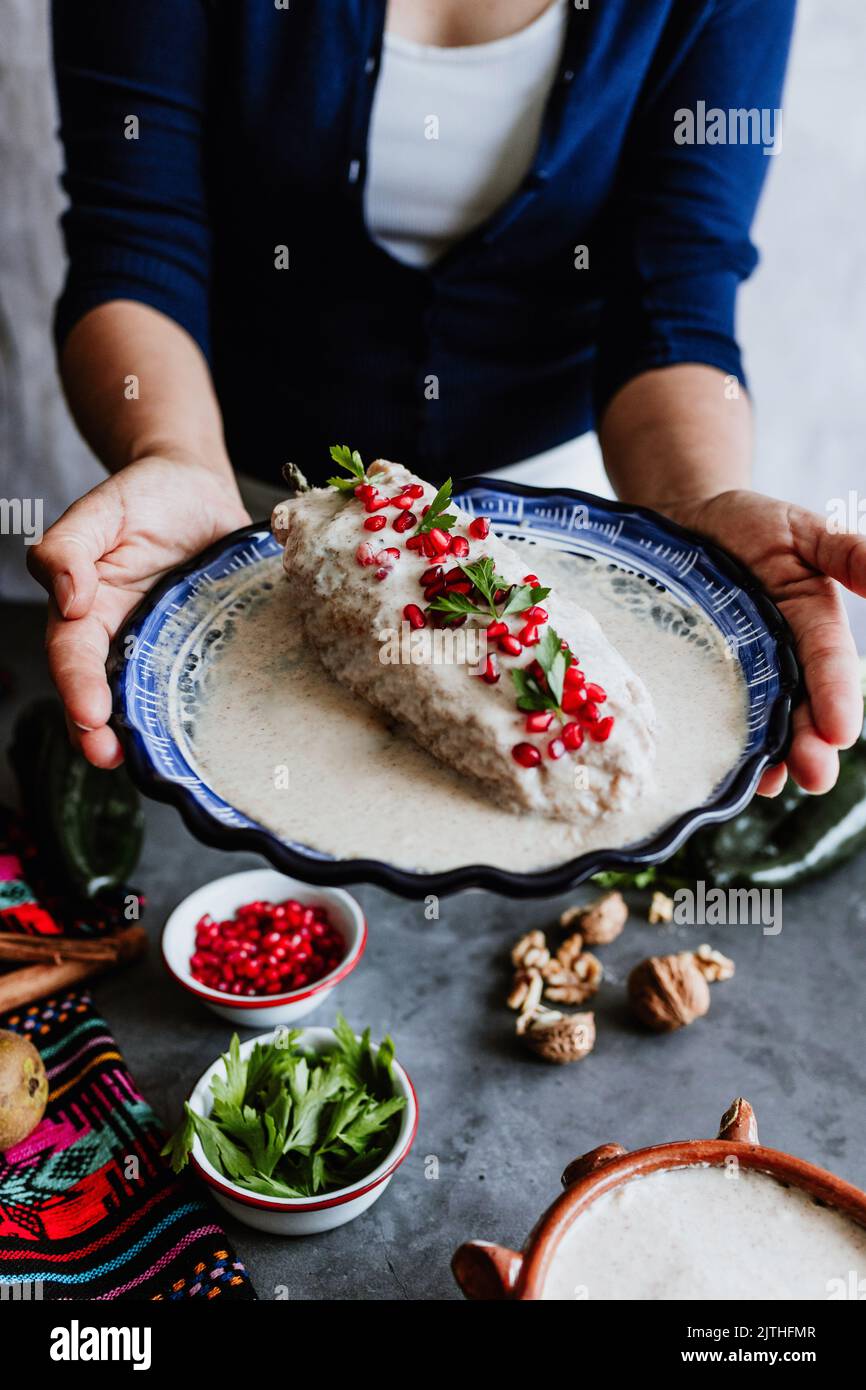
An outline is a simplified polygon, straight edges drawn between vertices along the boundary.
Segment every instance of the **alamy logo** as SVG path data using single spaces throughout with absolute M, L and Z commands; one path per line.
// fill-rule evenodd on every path
M 43 537 L 43 498 L 0 498 L 0 535 L 22 535 L 26 545 L 40 544 Z
M 103 1327 L 81 1326 L 75 1318 L 68 1327 L 55 1327 L 51 1334 L 50 1356 L 53 1361 L 120 1361 L 131 1362 L 134 1370 L 148 1370 L 151 1365 L 151 1344 L 152 1332 L 149 1327 Z
M 708 108 L 705 101 L 699 100 L 694 108 L 679 108 L 674 114 L 674 141 L 679 145 L 761 145 L 765 156 L 776 156 L 782 150 L 782 110 L 769 108 Z
M 0 1284 L 0 1301 L 42 1301 L 44 1296 L 44 1284 L 42 1280 L 35 1281 L 25 1281 L 6 1284 Z
M 783 922 L 782 889 L 737 888 L 725 889 L 707 886 L 704 880 L 696 880 L 695 889 L 679 888 L 674 892 L 672 921 L 678 925 L 760 925 L 764 935 L 774 936 L 782 932 Z
M 431 666 L 452 665 L 469 666 L 474 674 L 484 674 L 487 653 L 486 630 L 478 627 L 456 628 L 416 628 L 408 621 L 403 621 L 400 628 L 383 628 L 378 635 L 380 644 L 379 661 L 382 665 L 398 665 Z

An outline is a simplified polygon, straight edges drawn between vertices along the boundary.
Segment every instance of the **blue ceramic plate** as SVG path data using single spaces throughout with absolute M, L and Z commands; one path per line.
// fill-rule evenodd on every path
M 791 636 L 783 618 L 748 572 L 721 551 L 651 512 L 565 489 L 556 492 L 484 479 L 468 479 L 459 488 L 461 506 L 488 519 L 502 538 L 519 545 L 528 538 L 642 576 L 685 606 L 702 609 L 725 638 L 742 669 L 749 696 L 748 742 L 740 759 L 707 802 L 678 817 L 650 839 L 635 845 L 592 851 L 555 868 L 533 873 L 517 873 L 486 865 L 470 865 L 438 873 L 415 873 L 375 860 L 339 860 L 301 844 L 282 841 L 222 799 L 197 773 L 171 716 L 181 701 L 195 699 L 195 686 L 210 649 L 224 638 L 257 590 L 256 567 L 279 552 L 266 524 L 254 525 L 226 537 L 191 562 L 166 576 L 130 617 L 113 644 L 109 664 L 114 703 L 114 724 L 124 745 L 131 774 L 144 793 L 177 806 L 190 829 L 210 846 L 259 851 L 278 869 L 305 880 L 330 886 L 369 880 L 410 898 L 481 886 L 510 896 L 535 897 L 564 892 L 602 868 L 634 868 L 665 860 L 702 824 L 731 818 L 749 802 L 763 770 L 785 753 L 798 674 Z

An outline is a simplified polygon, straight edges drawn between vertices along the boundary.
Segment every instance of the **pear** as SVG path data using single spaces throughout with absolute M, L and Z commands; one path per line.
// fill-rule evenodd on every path
M 30 1135 L 40 1122 L 45 1112 L 48 1096 L 48 1080 L 41 1056 L 30 1040 L 15 1033 L 0 1029 L 0 1153 L 4 1152 Z

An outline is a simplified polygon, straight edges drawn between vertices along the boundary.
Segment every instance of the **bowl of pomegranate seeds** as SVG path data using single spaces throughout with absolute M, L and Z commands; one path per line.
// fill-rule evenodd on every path
M 356 967 L 366 946 L 367 924 L 359 904 L 344 890 L 312 887 L 271 869 L 238 872 L 202 886 L 181 902 L 166 921 L 162 941 L 163 958 L 170 973 L 189 992 L 201 999 L 214 1013 L 242 1027 L 291 1023 L 316 1009 L 339 982 Z

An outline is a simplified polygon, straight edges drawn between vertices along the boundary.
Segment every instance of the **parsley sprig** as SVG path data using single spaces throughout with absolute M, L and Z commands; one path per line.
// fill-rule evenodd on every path
M 359 1040 L 341 1015 L 334 1028 L 336 1046 L 326 1054 L 306 1051 L 299 1046 L 300 1033 L 293 1029 L 271 1043 L 255 1045 L 247 1059 L 241 1059 L 237 1034 L 223 1058 L 224 1075 L 212 1079 L 213 1106 L 209 1117 L 201 1116 L 187 1104 L 182 1124 L 163 1149 L 176 1173 L 186 1165 L 196 1136 L 212 1166 L 240 1186 L 263 1195 L 286 1197 L 312 1196 L 353 1183 L 371 1171 L 393 1145 L 397 1128 L 396 1116 L 406 1101 L 395 1094 L 392 1077 L 393 1044 L 389 1038 L 374 1049 L 368 1029 Z
M 445 593 L 434 599 L 428 607 L 451 615 L 474 615 L 499 619 L 513 613 L 520 613 L 548 596 L 551 589 L 539 586 L 509 586 L 507 581 L 495 572 L 494 561 L 489 557 L 484 557 L 467 565 L 458 562 L 463 572 L 483 599 L 484 606 L 479 605 L 466 595 Z M 497 595 L 505 595 L 497 601 Z
M 573 654 L 563 650 L 561 640 L 555 630 L 549 626 L 544 629 L 542 637 L 535 649 L 535 657 L 544 673 L 546 688 L 525 668 L 513 669 L 510 674 L 518 695 L 517 704 L 520 709 L 529 712 L 549 709 L 560 714 L 566 671 L 574 661 Z
M 329 453 L 335 463 L 347 471 L 349 477 L 335 476 L 327 479 L 328 485 L 340 491 L 351 492 L 360 485 L 368 482 L 365 469 L 360 455 L 357 450 L 352 450 L 346 445 L 335 445 L 330 447 Z
M 451 530 L 456 524 L 458 519 L 456 514 L 446 511 L 452 500 L 452 480 L 449 478 L 442 484 L 419 523 L 414 534 L 422 535 L 435 528 L 445 531 Z

